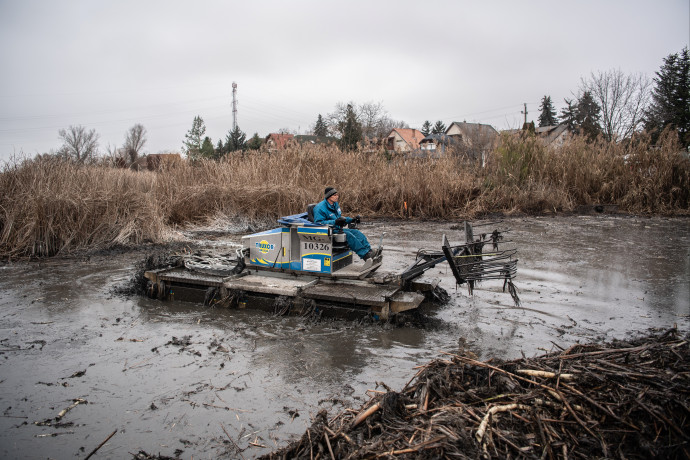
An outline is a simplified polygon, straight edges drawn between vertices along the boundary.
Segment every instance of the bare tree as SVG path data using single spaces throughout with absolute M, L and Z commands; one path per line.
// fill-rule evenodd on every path
M 80 163 L 82 163 L 96 155 L 98 150 L 98 142 L 99 136 L 94 129 L 87 131 L 85 127 L 79 125 L 77 126 L 70 126 L 67 130 L 63 129 L 59 130 L 59 136 L 63 141 L 63 146 L 60 148 L 59 153 Z
M 381 102 L 375 103 L 369 102 L 361 105 L 358 108 L 359 119 L 362 125 L 363 136 L 366 138 L 373 138 L 378 136 L 383 119 L 387 117 L 387 114 Z
M 607 72 L 592 72 L 589 79 L 581 78 L 580 93 L 590 92 L 601 108 L 601 117 L 600 122 L 605 139 L 612 141 L 617 141 L 631 137 L 637 131 L 642 127 L 644 113 L 649 103 L 651 95 L 651 81 L 642 74 L 634 74 L 626 75 L 620 70 L 611 70 Z
M 331 134 L 339 138 L 343 136 L 342 128 L 344 128 L 347 111 L 347 107 L 349 106 L 355 109 L 356 114 L 356 105 L 354 102 L 346 103 L 338 102 L 335 107 L 335 111 L 326 115 L 327 122 L 326 123 Z
M 391 119 L 381 102 L 375 103 L 371 102 L 360 104 L 359 105 L 353 102 L 347 103 L 340 102 L 336 104 L 335 111 L 326 116 L 327 121 L 326 123 L 331 133 L 337 137 L 342 137 L 349 106 L 351 107 L 357 120 L 361 124 L 363 138 L 367 139 L 377 138 L 381 139 L 388 135 L 393 128 L 405 128 L 410 127 L 403 121 L 396 121 Z
M 401 120 L 396 121 L 387 116 L 385 116 L 380 119 L 378 126 L 378 130 L 375 135 L 380 139 L 384 138 L 395 128 L 409 128 L 409 125 L 405 122 Z
M 147 141 L 146 136 L 147 132 L 144 126 L 140 124 L 135 124 L 126 134 L 125 142 L 123 146 L 129 158 L 130 162 L 134 162 L 139 155 L 141 150 Z

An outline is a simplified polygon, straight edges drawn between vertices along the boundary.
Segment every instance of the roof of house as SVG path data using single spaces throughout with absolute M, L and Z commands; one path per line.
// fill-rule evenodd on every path
M 420 131 L 416 129 L 406 128 L 394 128 L 391 132 L 388 137 L 392 136 L 394 132 L 398 134 L 408 145 L 412 149 L 419 149 L 419 144 L 424 137 L 424 136 Z
M 289 140 L 294 138 L 294 134 L 288 134 L 272 133 L 265 137 L 266 142 L 273 141 L 277 148 L 285 148 Z
M 553 142 L 560 136 L 567 131 L 567 123 L 561 123 L 556 125 L 541 127 L 537 127 L 535 130 L 536 134 L 542 138 L 543 138 L 547 145 Z
M 453 125 L 456 125 L 462 130 L 469 134 L 472 133 L 476 133 L 483 132 L 487 133 L 492 132 L 498 134 L 498 133 L 493 126 L 487 124 L 475 123 L 469 123 L 462 121 L 464 122 L 452 122 L 446 130 L 446 134 L 450 130 Z

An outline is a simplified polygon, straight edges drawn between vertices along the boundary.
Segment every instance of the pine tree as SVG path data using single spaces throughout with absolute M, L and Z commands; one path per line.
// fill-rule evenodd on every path
M 232 130 L 231 130 L 226 137 L 226 141 L 225 148 L 227 152 L 233 152 L 235 151 L 245 149 L 246 134 L 240 130 L 239 125 Z
M 430 121 L 426 120 L 423 124 L 421 129 L 421 133 L 426 137 L 427 136 L 431 133 L 432 129 L 432 125 L 431 125 Z
M 590 92 L 585 91 L 575 104 L 573 100 L 565 99 L 567 106 L 561 113 L 561 121 L 566 124 L 569 130 L 574 133 L 586 136 L 592 141 L 601 133 L 600 116 L 601 109 L 592 96 Z
M 563 99 L 566 104 L 566 108 L 562 109 L 560 117 L 561 121 L 566 124 L 567 128 L 570 132 L 576 132 L 577 116 L 577 104 L 571 99 Z
M 225 152 L 223 143 L 221 139 L 219 139 L 215 149 L 215 156 L 216 158 L 220 158 L 227 152 Z
M 212 141 L 210 137 L 206 136 L 204 139 L 200 149 L 200 157 L 210 159 L 215 158 L 215 153 Z
M 579 99 L 577 106 L 577 113 L 576 120 L 579 133 L 584 135 L 593 141 L 601 132 L 601 128 L 599 122 L 601 109 L 594 99 L 589 91 L 585 91 Z
M 539 127 L 549 126 L 553 126 L 557 124 L 556 113 L 555 109 L 553 107 L 550 96 L 545 95 L 541 101 L 540 110 L 541 112 L 538 119 L 539 123 Z
M 254 134 L 250 140 L 248 141 L 246 145 L 248 149 L 253 150 L 258 150 L 261 146 L 263 142 L 261 138 L 259 137 L 258 133 L 254 133 Z
M 352 104 L 348 104 L 346 109 L 345 118 L 341 131 L 343 134 L 340 143 L 341 150 L 351 150 L 356 148 L 358 142 L 362 141 L 362 128 L 361 124 L 358 120 Z
M 437 121 L 433 127 L 432 132 L 432 134 L 444 134 L 447 128 L 443 122 L 439 120 L 440 121 Z
M 193 160 L 198 158 L 200 153 L 202 144 L 206 129 L 203 119 L 199 116 L 195 116 L 192 127 L 186 134 L 182 150 L 189 158 Z
M 645 126 L 647 130 L 652 131 L 655 142 L 660 132 L 670 125 L 678 131 L 679 139 L 686 148 L 690 142 L 690 53 L 686 47 L 679 53 L 671 54 L 664 59 L 664 63 L 654 79 L 656 85 L 652 94 L 652 102 L 646 113 L 646 119 Z
M 328 128 L 321 114 L 319 114 L 317 118 L 317 120 L 314 126 L 313 132 L 315 136 L 324 137 L 328 136 Z

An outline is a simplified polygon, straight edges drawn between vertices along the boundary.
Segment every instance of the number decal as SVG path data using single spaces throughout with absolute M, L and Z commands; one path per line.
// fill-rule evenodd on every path
M 326 243 L 314 242 L 303 242 L 303 247 L 302 245 L 303 250 L 318 251 L 322 251 L 327 252 L 331 251 L 330 244 Z

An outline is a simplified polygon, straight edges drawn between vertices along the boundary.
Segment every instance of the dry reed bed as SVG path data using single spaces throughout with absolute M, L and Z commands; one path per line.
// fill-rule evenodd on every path
M 391 158 L 380 152 L 342 152 L 334 147 L 294 145 L 280 152 L 233 155 L 220 162 L 205 161 L 183 164 L 156 172 L 137 172 L 100 165 L 78 165 L 64 161 L 43 158 L 5 165 L 0 175 L 0 257 L 48 256 L 81 248 L 104 248 L 112 245 L 162 241 L 168 226 L 203 221 L 219 214 L 263 220 L 303 211 L 308 203 L 320 201 L 325 186 L 332 185 L 340 188 L 343 211 L 367 216 L 442 219 L 471 218 L 489 213 L 523 213 L 568 212 L 583 204 L 618 204 L 624 212 L 675 215 L 689 215 L 690 162 L 669 135 L 659 147 L 652 147 L 644 139 L 632 146 L 602 143 L 591 144 L 576 138 L 558 150 L 546 149 L 535 137 L 505 136 L 496 150 L 489 154 L 486 168 L 453 156 L 438 160 Z
M 465 459 L 488 458 L 580 459 L 601 458 L 638 459 L 690 459 L 690 348 L 687 337 L 679 337 L 676 328 L 665 333 L 632 341 L 607 344 L 575 345 L 561 352 L 506 362 L 479 362 L 470 353 L 462 352 L 426 364 L 400 392 L 380 392 L 358 410 L 346 410 L 329 420 L 325 410 L 320 411 L 302 437 L 288 446 L 261 458 L 267 459 L 454 458 Z

